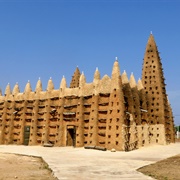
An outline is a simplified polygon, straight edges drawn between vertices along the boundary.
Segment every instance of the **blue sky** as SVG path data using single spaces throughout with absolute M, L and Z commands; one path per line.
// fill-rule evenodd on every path
M 0 77 L 0 86 L 4 94 L 6 84 L 10 83 L 12 90 L 17 81 L 18 82 L 22 93 L 27 82 L 30 80 L 33 91 L 40 76 L 45 91 L 48 81 L 51 76 L 56 89 L 58 88 L 63 74 L 66 78 L 69 85 L 71 78 L 77 65 L 85 74 L 87 82 L 93 81 L 94 70 L 98 67 L 102 77 L 106 74 L 111 75 L 112 66 L 117 55 L 122 73 L 125 69 L 129 77 L 132 71 L 137 81 L 141 74 L 142 66 L 145 48 L 151 30 L 158 46 L 162 60 L 169 98 L 172 107 L 176 125 L 180 125 L 180 88 L 179 77 L 180 55 L 180 23 L 179 19 L 180 15 L 180 1 L 170 0 L 86 0 L 0 0 Z

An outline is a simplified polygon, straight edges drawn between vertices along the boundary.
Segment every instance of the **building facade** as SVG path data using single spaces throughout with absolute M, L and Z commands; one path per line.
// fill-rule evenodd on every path
M 12 93 L 9 83 L 6 88 L 5 94 L 0 96 L 0 144 L 35 145 L 42 145 L 49 143 L 55 146 L 73 146 L 77 147 L 90 146 L 99 146 L 109 149 L 113 148 L 117 150 L 128 151 L 152 144 L 166 144 L 173 143 L 175 135 L 174 130 L 173 114 L 167 97 L 161 60 L 157 48 L 153 35 L 151 33 L 146 47 L 143 64 L 142 79 L 136 82 L 132 73 L 129 80 L 125 71 L 121 75 L 119 65 L 117 59 L 114 63 L 111 77 L 106 75 L 101 78 L 98 69 L 95 70 L 93 82 L 86 83 L 85 75 L 80 73 L 77 67 L 71 81 L 70 87 L 67 87 L 66 80 L 63 76 L 59 89 L 54 89 L 52 78 L 48 81 L 47 90 L 43 92 L 41 80 L 38 80 L 35 91 L 32 91 L 30 82 L 27 83 L 24 92 L 20 92 L 17 83 L 14 87 Z

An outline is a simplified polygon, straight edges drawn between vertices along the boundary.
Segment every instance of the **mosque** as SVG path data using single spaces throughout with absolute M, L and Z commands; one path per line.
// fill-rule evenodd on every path
M 23 92 L 20 92 L 17 83 L 11 92 L 10 84 L 7 85 L 4 95 L 0 94 L 0 144 L 33 145 L 40 145 L 49 144 L 60 147 L 66 146 L 83 147 L 95 147 L 95 146 L 122 151 L 130 151 L 145 146 L 156 144 L 166 145 L 175 141 L 175 137 L 173 116 L 171 107 L 167 97 L 165 80 L 161 61 L 159 54 L 153 35 L 151 33 L 146 46 L 143 62 L 142 77 L 137 83 L 132 73 L 129 80 L 125 71 L 121 75 L 117 58 L 113 64 L 111 77 L 106 75 L 100 79 L 100 73 L 97 68 L 94 74 L 93 82 L 86 83 L 85 75 L 76 68 L 69 87 L 67 87 L 66 80 L 63 76 L 59 89 L 54 89 L 52 78 L 48 82 L 46 91 L 42 91 L 42 84 L 39 78 L 34 92 L 32 91 L 30 82 L 27 83 Z

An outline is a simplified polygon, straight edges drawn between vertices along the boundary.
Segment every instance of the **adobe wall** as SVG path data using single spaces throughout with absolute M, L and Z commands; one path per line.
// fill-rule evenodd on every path
M 74 146 L 78 147 L 89 146 L 100 146 L 109 149 L 128 151 L 136 149 L 142 146 L 146 146 L 150 144 L 166 144 L 167 135 L 171 135 L 170 140 L 174 137 L 169 130 L 174 121 L 165 126 L 162 119 L 160 124 L 151 124 L 151 112 L 148 111 L 148 98 L 146 95 L 141 80 L 136 84 L 134 76 L 132 74 L 129 81 L 125 72 L 121 76 L 118 62 L 116 60 L 113 66 L 111 79 L 107 74 L 101 80 L 99 71 L 96 68 L 93 83 L 86 83 L 86 79 L 83 73 L 80 75 L 79 82 L 75 76 L 71 89 L 66 86 L 66 78 L 62 78 L 59 89 L 55 89 L 51 78 L 48 82 L 47 90 L 43 92 L 41 80 L 38 80 L 35 91 L 31 90 L 30 82 L 28 82 L 23 93 L 19 91 L 18 83 L 11 92 L 9 84 L 6 88 L 4 96 L 0 95 L 0 144 L 9 144 L 42 145 L 50 143 L 56 146 Z M 167 116 L 172 116 L 170 107 Z
M 30 129 L 29 145 L 42 145 L 45 143 L 51 143 L 57 146 L 63 146 L 74 145 L 77 147 L 88 146 L 86 145 L 95 146 L 101 146 L 109 149 L 114 148 L 118 150 L 124 150 L 122 130 L 123 118 L 124 111 L 123 106 L 124 106 L 119 81 L 119 74 L 117 77 L 109 78 L 106 74 L 101 80 L 95 78 L 93 83 L 86 83 L 84 75 L 81 75 L 80 80 L 79 87 L 75 88 L 67 88 L 66 85 L 65 78 L 62 79 L 60 89 L 54 91 L 52 80 L 49 80 L 48 84 L 47 91 L 42 91 L 42 85 L 40 79 L 37 83 L 35 92 L 31 91 L 29 82 L 26 86 L 24 93 L 20 93 L 16 84 L 12 93 L 9 91 L 10 87 L 7 87 L 5 96 L 0 96 L 0 114 L 1 118 L 0 135 L 0 144 L 24 144 L 24 140 L 25 132 L 24 127 L 29 125 Z M 73 143 L 72 136 L 76 137 Z

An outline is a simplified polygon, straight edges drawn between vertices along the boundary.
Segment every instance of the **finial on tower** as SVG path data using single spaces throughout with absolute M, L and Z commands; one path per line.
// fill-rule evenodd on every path
M 144 88 L 142 82 L 140 78 L 139 79 L 137 85 L 138 90 L 140 90 Z
M 48 82 L 47 89 L 47 91 L 52 91 L 54 89 L 54 85 L 52 81 L 52 77 L 51 76 Z
M 94 78 L 93 82 L 96 84 L 98 84 L 100 79 L 100 74 L 97 66 L 96 69 L 96 70 L 94 74 Z
M 136 86 L 136 81 L 134 77 L 133 73 L 131 73 L 130 80 L 129 80 L 131 88 L 137 87 Z
M 60 88 L 64 89 L 64 88 L 68 87 L 67 86 L 65 77 L 64 74 L 60 84 Z
M 118 57 L 115 57 L 115 60 L 118 61 Z
M 30 81 L 29 79 L 25 87 L 24 92 L 24 93 L 28 93 L 32 91 L 30 83 Z
M 152 35 L 152 31 L 150 31 L 151 36 Z
M 124 69 L 124 71 L 121 76 L 122 79 L 122 83 L 125 84 L 129 83 L 129 82 L 126 71 Z
M 35 90 L 36 94 L 38 91 L 38 93 L 42 91 L 42 83 L 40 78 L 39 76 L 39 80 L 37 82 Z

